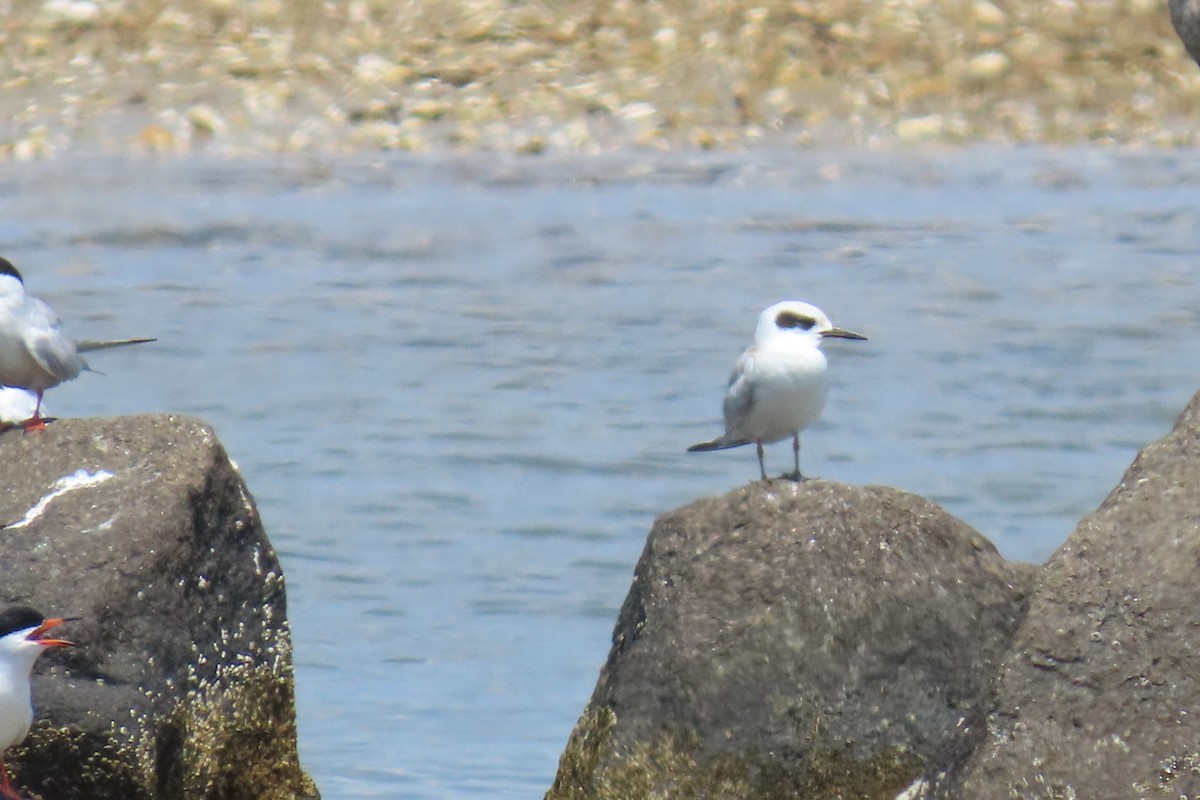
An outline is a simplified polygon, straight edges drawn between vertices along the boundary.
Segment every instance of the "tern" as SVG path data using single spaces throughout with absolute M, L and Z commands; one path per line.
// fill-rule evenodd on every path
M 797 481 L 803 480 L 799 466 L 799 434 L 819 417 L 825 402 L 827 390 L 827 361 L 819 346 L 827 338 L 866 340 L 866 336 L 833 326 L 828 317 L 817 307 L 800 301 L 784 301 L 766 308 L 760 315 L 753 344 L 745 350 L 737 361 L 729 380 L 723 406 L 725 433 L 716 439 L 688 447 L 689 452 L 721 450 L 756 443 L 762 481 L 768 480 L 764 464 L 764 445 L 792 437 L 795 466 L 794 472 L 784 477 Z
M 47 618 L 29 607 L 15 606 L 0 612 L 0 795 L 8 800 L 22 800 L 11 783 L 3 756 L 4 752 L 24 739 L 30 729 L 33 719 L 30 680 L 31 671 L 37 658 L 46 648 L 75 646 L 73 642 L 64 639 L 44 638 L 50 630 L 69 620 L 65 618 Z
M 75 342 L 62 334 L 59 317 L 46 303 L 26 293 L 22 276 L 8 259 L 0 258 L 0 386 L 21 388 L 36 393 L 37 399 L 32 417 L 21 423 L 26 431 L 45 429 L 45 422 L 40 413 L 44 391 L 78 376 L 80 372 L 91 369 L 79 353 L 155 341 L 151 338 Z

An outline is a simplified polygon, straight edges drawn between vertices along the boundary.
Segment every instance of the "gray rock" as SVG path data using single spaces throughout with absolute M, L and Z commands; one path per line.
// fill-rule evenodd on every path
M 29 797 L 47 800 L 186 798 L 278 800 L 317 796 L 316 788 L 299 766 L 296 750 L 291 653 L 282 573 L 246 487 L 210 428 L 185 417 L 159 415 L 102 420 L 60 420 L 42 432 L 0 434 L 0 558 L 0 604 L 23 603 L 49 614 L 83 617 L 62 630 L 84 647 L 47 653 L 40 659 L 34 675 L 35 727 L 24 743 L 9 754 L 15 782 Z
M 1174 27 L 1190 56 L 1200 64 L 1200 0 L 1169 0 L 1170 15 Z
M 1200 397 L 1196 395 L 1178 419 L 1171 433 L 1143 450 L 1098 510 L 1086 518 L 1044 567 L 1027 616 L 1013 640 L 1013 652 L 1004 663 L 990 735 L 965 772 L 963 796 L 974 798 L 1084 798 L 1197 797 L 1200 789 Z
M 893 797 L 917 780 L 928 792 L 947 782 L 983 737 L 994 676 L 1023 612 L 1034 568 L 1007 563 L 984 538 L 925 499 L 884 487 L 857 488 L 825 481 L 755 483 L 722 497 L 703 500 L 661 517 L 653 526 L 614 632 L 613 645 L 590 702 L 567 747 L 548 798 L 733 797 Z

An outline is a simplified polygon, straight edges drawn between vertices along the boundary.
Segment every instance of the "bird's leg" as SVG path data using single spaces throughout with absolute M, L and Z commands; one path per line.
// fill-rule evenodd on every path
M 13 786 L 10 780 L 7 766 L 4 761 L 2 755 L 0 755 L 0 797 L 6 798 L 6 800 L 23 800 Z
M 793 438 L 794 463 L 795 469 L 793 473 L 784 477 L 793 481 L 800 482 L 804 480 L 799 468 L 799 452 L 800 446 L 798 433 L 794 433 Z
M 45 421 L 40 414 L 40 408 L 43 397 L 43 390 L 37 390 L 37 401 L 33 417 L 22 423 L 25 432 L 40 430 L 44 430 L 46 427 Z
M 760 467 L 761 478 L 764 483 L 770 481 L 765 470 L 764 459 L 764 451 L 763 444 L 761 440 L 756 441 L 757 454 Z

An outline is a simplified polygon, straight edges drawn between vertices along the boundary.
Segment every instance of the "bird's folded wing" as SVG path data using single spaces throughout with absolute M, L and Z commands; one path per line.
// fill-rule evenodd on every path
M 696 444 L 688 448 L 688 452 L 699 452 L 726 449 L 750 444 L 752 440 L 736 432 L 753 408 L 753 385 L 747 378 L 747 372 L 752 369 L 755 356 L 755 349 L 752 345 L 741 355 L 736 363 L 730 378 L 723 408 L 726 431 L 723 435 L 711 441 Z
M 738 359 L 729 380 L 728 388 L 723 405 L 723 411 L 726 433 L 724 438 L 728 438 L 741 428 L 749 416 L 754 406 L 754 386 L 748 376 L 753 370 L 756 353 L 755 347 L 749 347 Z
M 60 382 L 77 377 L 86 364 L 76 351 L 72 343 L 56 331 L 36 333 L 26 337 L 26 346 L 30 354 L 46 372 Z

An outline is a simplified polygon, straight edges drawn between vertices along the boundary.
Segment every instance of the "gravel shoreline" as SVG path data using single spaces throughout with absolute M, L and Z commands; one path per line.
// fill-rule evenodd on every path
M 1200 143 L 1200 72 L 1172 31 L 1166 3 L 1155 0 L 812 0 L 551 1 L 441 0 L 323 2 L 319 0 L 236 0 L 96 2 L 92 0 L 13 1 L 0 30 L 0 159 L 43 159 L 83 151 L 118 155 L 201 152 L 233 158 L 283 152 L 338 154 L 377 151 L 601 152 L 619 148 L 890 147 L 917 143 L 1188 146 Z

